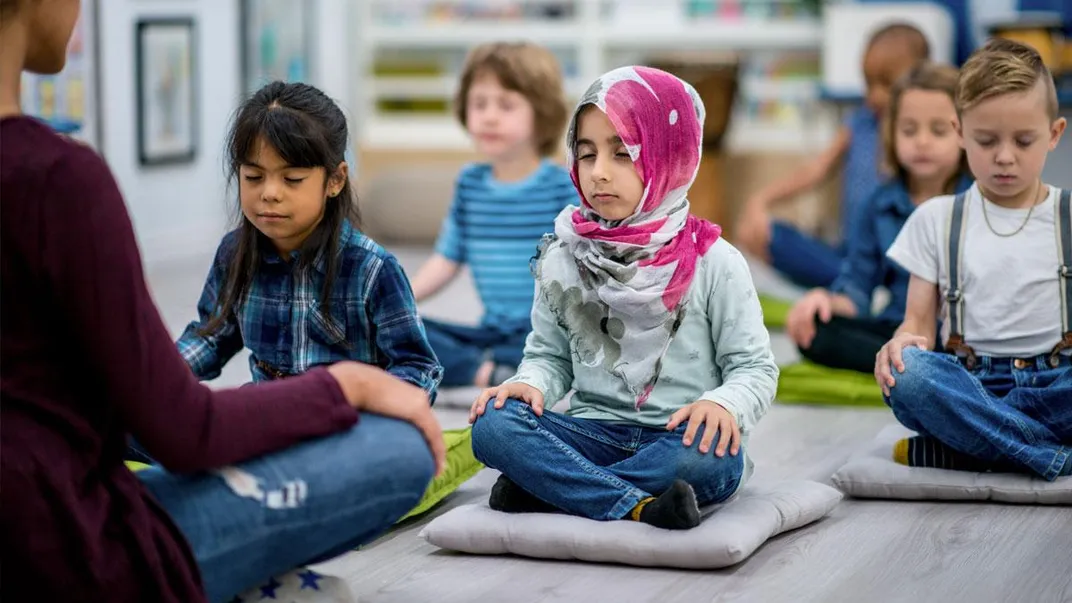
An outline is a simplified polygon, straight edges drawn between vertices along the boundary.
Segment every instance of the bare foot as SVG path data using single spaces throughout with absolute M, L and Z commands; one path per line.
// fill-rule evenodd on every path
M 493 362 L 489 360 L 482 364 L 476 373 L 474 380 L 474 386 L 482 388 L 485 388 L 489 386 L 490 382 L 495 366 Z

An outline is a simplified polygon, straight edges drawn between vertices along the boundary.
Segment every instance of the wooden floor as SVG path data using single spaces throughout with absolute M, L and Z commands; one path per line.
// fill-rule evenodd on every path
M 346 579 L 361 603 L 497 603 L 562 602 L 665 603 L 741 602 L 1072 603 L 1072 508 L 968 503 L 964 504 L 844 500 L 824 521 L 772 539 L 749 559 L 735 567 L 718 571 L 679 571 L 507 557 L 480 557 L 443 552 L 417 537 L 423 524 L 456 505 L 485 500 L 497 473 L 486 469 L 426 517 L 399 527 L 371 545 L 316 568 Z M 888 411 L 839 409 L 775 405 L 752 436 L 750 451 L 763 479 L 806 478 L 824 482 L 845 459 L 894 419 Z M 192 316 L 210 255 L 201 264 L 163 267 L 149 273 L 155 295 L 172 330 L 177 333 Z M 473 295 L 462 282 L 434 301 L 425 311 L 443 316 L 460 308 L 473 308 Z M 229 364 L 220 384 L 242 383 L 249 372 L 243 361 Z M 445 428 L 465 425 L 464 411 L 439 410 Z M 781 363 L 794 353 L 782 336 L 775 335 L 775 351 Z M 420 254 L 403 250 L 398 255 L 411 275 L 419 262 Z

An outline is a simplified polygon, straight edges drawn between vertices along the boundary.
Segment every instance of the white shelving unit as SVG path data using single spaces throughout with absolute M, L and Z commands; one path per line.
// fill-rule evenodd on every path
M 472 45 L 491 41 L 530 40 L 572 57 L 566 72 L 566 91 L 572 100 L 579 97 L 591 81 L 612 67 L 640 60 L 653 53 L 688 51 L 729 51 L 741 53 L 819 51 L 823 26 L 819 20 L 756 19 L 745 16 L 728 20 L 706 19 L 689 22 L 684 16 L 685 0 L 618 0 L 617 6 L 628 5 L 630 18 L 606 17 L 604 9 L 617 3 L 605 0 L 573 0 L 573 16 L 565 19 L 491 22 L 414 21 L 394 23 L 379 21 L 375 13 L 384 0 L 367 0 L 357 3 L 356 28 L 357 63 L 358 143 L 363 149 L 404 150 L 468 150 L 472 143 L 450 115 L 391 114 L 377 111 L 377 103 L 384 99 L 451 99 L 457 84 L 455 74 L 376 76 L 373 68 L 377 59 L 416 52 L 436 54 L 455 64 Z M 809 152 L 828 143 L 834 133 L 836 123 L 829 111 L 816 111 L 786 122 L 735 114 L 726 142 L 730 151 L 768 151 Z M 742 72 L 741 91 L 784 100 L 818 98 L 819 81 L 774 81 L 749 78 Z M 386 0 L 393 5 L 405 5 L 408 0 Z

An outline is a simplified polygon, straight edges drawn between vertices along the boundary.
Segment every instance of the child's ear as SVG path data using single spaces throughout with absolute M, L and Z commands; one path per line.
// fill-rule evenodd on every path
M 965 149 L 963 129 L 960 119 L 954 118 L 952 122 L 953 127 L 956 132 L 958 140 L 958 143 L 961 149 Z
M 343 161 L 338 166 L 335 171 L 329 179 L 328 186 L 328 197 L 334 197 L 340 194 L 348 179 L 348 166 L 347 162 Z
M 1066 118 L 1062 117 L 1054 121 L 1051 127 L 1051 132 L 1050 149 L 1051 151 L 1055 150 L 1064 131 L 1065 131 L 1067 124 Z

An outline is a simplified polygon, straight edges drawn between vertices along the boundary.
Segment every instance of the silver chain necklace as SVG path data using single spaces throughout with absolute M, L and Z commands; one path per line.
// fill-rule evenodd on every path
M 1000 233 L 994 229 L 989 219 L 987 212 L 987 199 L 981 193 L 982 206 L 984 219 L 989 229 L 994 235 L 1005 238 L 1014 236 L 1022 231 L 1026 226 L 1030 219 L 1034 209 L 1039 204 L 1038 197 L 1042 185 L 1040 180 L 1036 185 L 1036 190 L 1034 194 L 1034 201 L 1029 210 L 1024 220 L 1017 229 L 1010 233 Z

